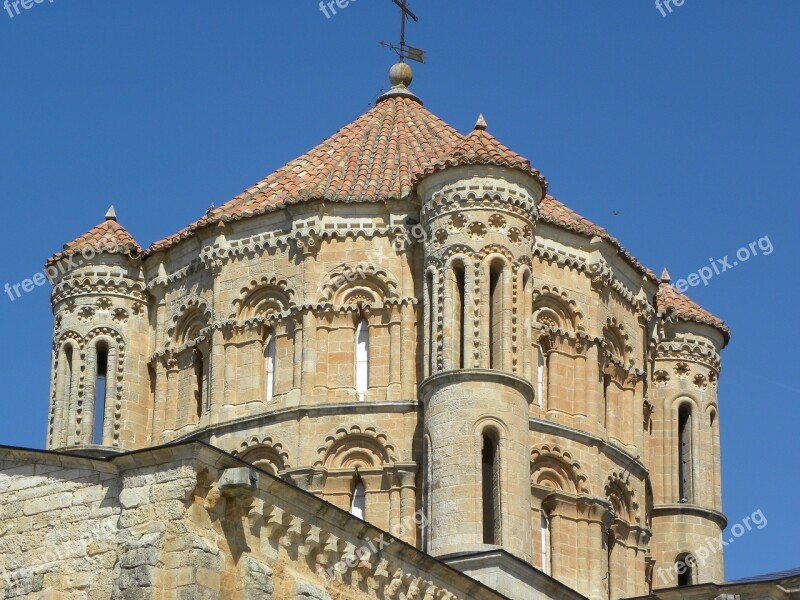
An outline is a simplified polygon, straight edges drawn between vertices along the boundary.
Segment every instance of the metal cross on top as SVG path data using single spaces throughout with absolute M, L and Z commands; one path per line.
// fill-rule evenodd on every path
M 405 44 L 405 35 L 407 19 L 410 18 L 417 23 L 420 19 L 407 7 L 407 0 L 392 0 L 401 10 L 401 34 L 399 47 L 385 42 L 381 42 L 382 46 L 392 48 L 399 56 L 402 63 L 407 58 L 421 63 L 425 63 L 425 51 Z

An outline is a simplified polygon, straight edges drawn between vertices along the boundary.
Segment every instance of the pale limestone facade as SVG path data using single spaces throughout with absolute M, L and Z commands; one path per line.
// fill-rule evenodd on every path
M 55 320 L 48 449 L 64 452 L 113 456 L 115 485 L 127 485 L 118 473 L 126 452 L 197 439 L 238 457 L 351 513 L 363 485 L 365 521 L 516 598 L 533 597 L 529 565 L 592 600 L 641 596 L 651 592 L 654 572 L 720 535 L 726 524 L 721 505 L 718 387 L 721 351 L 729 339 L 727 328 L 643 267 L 612 238 L 547 196 L 545 180 L 490 136 L 482 122 L 444 158 L 416 171 L 412 184 L 388 202 L 310 196 L 300 201 L 206 221 L 140 254 L 100 253 L 58 277 L 52 295 Z M 364 118 L 390 123 L 399 134 L 431 116 L 400 81 Z M 682 583 L 721 582 L 724 571 L 721 552 L 696 568 Z M 182 526 L 212 529 L 212 522 L 198 509 Z M 401 162 L 383 167 L 382 176 L 390 179 L 414 168 Z M 544 575 L 536 584 L 554 597 L 567 597 Z M 429 527 L 399 529 L 417 514 L 424 515 Z M 211 577 L 231 576 L 216 562 Z M 491 552 L 505 550 L 495 569 Z

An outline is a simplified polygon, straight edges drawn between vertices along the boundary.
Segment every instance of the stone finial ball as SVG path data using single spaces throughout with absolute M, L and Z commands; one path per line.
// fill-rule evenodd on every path
M 403 61 L 392 66 L 389 72 L 389 77 L 390 81 L 393 86 L 404 86 L 408 87 L 411 83 L 413 79 L 413 72 L 410 66 Z

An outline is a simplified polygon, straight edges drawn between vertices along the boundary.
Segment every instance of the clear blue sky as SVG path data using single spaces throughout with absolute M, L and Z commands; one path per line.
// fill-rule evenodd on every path
M 754 258 L 689 291 L 690 296 L 729 322 L 735 337 L 724 355 L 721 403 L 725 510 L 733 525 L 760 508 L 769 520 L 766 528 L 746 533 L 727 549 L 727 576 L 733 578 L 798 566 L 797 473 L 800 384 L 797 379 L 798 207 L 792 193 L 798 171 L 798 74 L 800 3 L 790 0 L 689 0 L 664 18 L 650 1 L 410 0 L 423 21 L 409 27 L 409 42 L 429 50 L 429 64 L 417 67 L 414 88 L 432 111 L 466 133 L 483 111 L 495 136 L 530 159 L 549 178 L 552 194 L 617 235 L 630 250 L 655 271 L 666 265 L 676 280 L 767 235 L 775 251 Z M 359 115 L 386 84 L 386 72 L 394 57 L 376 42 L 398 38 L 398 12 L 389 0 L 358 0 L 328 20 L 315 0 L 219 2 L 56 0 L 36 5 L 13 18 L 0 11 L 0 197 L 5 215 L 0 221 L 0 285 L 30 278 L 59 247 L 101 221 L 108 204 L 115 203 L 121 221 L 144 246 L 173 232 L 227 200 Z M 43 447 L 46 424 L 52 319 L 47 286 L 13 301 L 0 295 L 1 357 L 4 374 L 0 443 Z

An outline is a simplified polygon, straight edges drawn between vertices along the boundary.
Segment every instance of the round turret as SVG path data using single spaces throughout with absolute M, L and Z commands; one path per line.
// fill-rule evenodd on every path
M 661 438 L 653 457 L 654 526 L 653 553 L 659 568 L 654 583 L 657 588 L 682 583 L 699 583 L 724 580 L 722 553 L 718 552 L 693 565 L 692 554 L 712 540 L 720 541 L 727 521 L 721 511 L 721 486 L 718 388 L 721 351 L 727 343 L 730 333 L 724 323 L 701 308 L 671 285 L 669 274 L 665 271 L 662 277 L 657 299 L 659 318 L 656 335 L 653 369 L 653 418 L 654 436 Z
M 48 448 L 121 448 L 146 441 L 148 421 L 143 403 L 147 397 L 147 371 L 144 360 L 138 360 L 146 354 L 149 342 L 147 296 L 141 269 L 141 249 L 125 228 L 117 223 L 115 211 L 111 206 L 102 223 L 69 244 L 47 261 L 46 271 L 53 285 L 51 301 L 54 316 L 53 357 Z
M 527 160 L 507 149 L 486 131 L 486 122 L 481 116 L 474 131 L 442 158 L 427 168 L 418 188 L 422 200 L 421 225 L 426 233 L 424 283 L 425 312 L 424 379 L 419 388 L 424 405 L 425 443 L 431 453 L 430 481 L 434 482 L 427 503 L 435 527 L 431 533 L 430 552 L 438 556 L 467 551 L 480 551 L 486 546 L 500 546 L 524 560 L 532 560 L 532 543 L 530 521 L 530 453 L 528 439 L 528 417 L 535 390 L 523 376 L 524 364 L 531 362 L 529 332 L 532 283 L 531 260 L 538 205 L 547 185 Z

